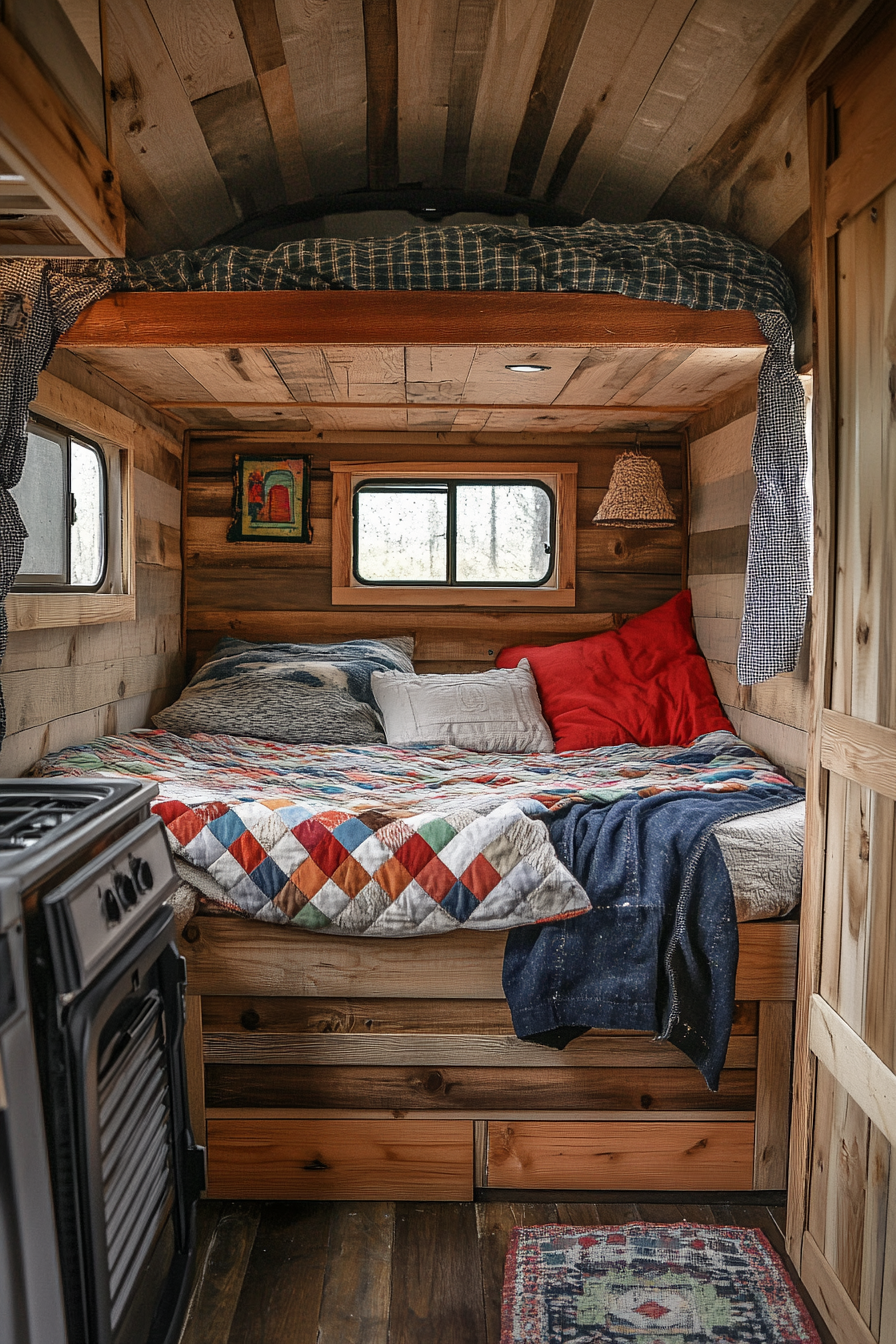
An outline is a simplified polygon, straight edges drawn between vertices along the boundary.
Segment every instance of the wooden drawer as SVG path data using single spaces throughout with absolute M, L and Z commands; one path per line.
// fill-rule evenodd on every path
M 473 1194 L 473 1126 L 471 1121 L 440 1119 L 431 1120 L 317 1120 L 269 1119 L 249 1120 L 209 1119 L 207 1130 L 209 1198 L 255 1199 L 305 1199 L 470 1200 Z
M 522 1189 L 736 1190 L 753 1188 L 754 1125 L 750 1122 L 715 1122 L 707 1121 L 658 1122 L 488 1122 L 487 1186 Z

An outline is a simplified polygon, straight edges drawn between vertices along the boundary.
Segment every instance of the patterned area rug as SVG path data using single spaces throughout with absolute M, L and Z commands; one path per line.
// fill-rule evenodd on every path
M 678 1224 L 634 1223 L 592 1228 L 551 1225 L 513 1229 L 505 1268 L 501 1344 L 820 1344 L 817 1332 L 781 1263 L 761 1231 L 737 1227 Z

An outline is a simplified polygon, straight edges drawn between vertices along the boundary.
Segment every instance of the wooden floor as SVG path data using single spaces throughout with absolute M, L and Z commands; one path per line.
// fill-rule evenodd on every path
M 783 1208 L 757 1205 L 644 1203 L 322 1203 L 205 1201 L 200 1207 L 196 1281 L 181 1344 L 498 1344 L 504 1259 L 509 1231 L 514 1225 L 556 1222 L 596 1226 L 634 1221 L 723 1223 L 760 1228 L 783 1258 Z M 822 1344 L 832 1344 L 831 1335 L 819 1324 Z

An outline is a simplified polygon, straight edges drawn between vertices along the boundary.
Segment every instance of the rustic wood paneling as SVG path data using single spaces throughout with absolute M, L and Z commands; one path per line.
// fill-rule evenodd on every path
M 310 545 L 240 544 L 225 540 L 230 515 L 232 455 L 241 446 L 233 440 L 195 439 L 192 444 L 185 541 L 188 647 L 192 655 L 209 647 L 208 634 L 232 632 L 237 624 L 256 632 L 255 638 L 328 639 L 334 621 L 362 634 L 388 633 L 398 620 L 402 632 L 420 631 L 419 660 L 468 671 L 470 663 L 489 663 L 507 643 L 523 641 L 543 630 L 547 636 L 572 638 L 606 629 L 613 614 L 628 615 L 657 606 L 681 588 L 681 528 L 658 531 L 595 530 L 590 522 L 621 448 L 578 446 L 551 451 L 552 440 L 497 449 L 490 457 L 497 462 L 575 462 L 579 470 L 576 528 L 575 605 L 549 614 L 519 594 L 516 619 L 508 623 L 483 602 L 449 617 L 446 613 L 405 606 L 394 610 L 394 601 L 381 589 L 366 603 L 361 593 L 352 608 L 332 601 L 330 501 L 332 460 L 395 460 L 396 446 L 354 443 L 322 453 L 318 444 L 314 449 L 311 505 L 314 536 Z M 655 451 L 647 438 L 641 445 L 659 461 L 670 489 L 677 490 L 681 482 L 681 449 L 661 439 Z M 398 455 L 426 466 L 446 460 L 444 446 L 419 441 L 397 449 Z M 297 444 L 253 439 L 255 451 L 301 451 Z M 456 462 L 482 463 L 484 450 L 461 444 Z M 452 636 L 437 647 L 423 632 L 444 628 L 449 620 Z
M 177 696 L 183 681 L 181 635 L 180 478 L 182 443 L 163 418 L 66 355 L 54 365 L 66 378 L 48 372 L 41 375 L 35 408 L 59 423 L 86 434 L 103 445 L 129 449 L 135 463 L 135 579 L 133 595 L 120 599 L 128 605 L 129 619 L 108 621 L 88 608 L 99 599 L 85 598 L 86 610 L 66 616 L 85 623 L 12 630 L 0 675 L 7 705 L 8 734 L 0 751 L 0 774 L 19 775 L 44 754 L 107 733 L 123 732 L 150 723 L 150 716 Z M 25 596 L 11 604 L 21 610 L 29 602 Z M 60 621 L 66 617 L 60 599 Z

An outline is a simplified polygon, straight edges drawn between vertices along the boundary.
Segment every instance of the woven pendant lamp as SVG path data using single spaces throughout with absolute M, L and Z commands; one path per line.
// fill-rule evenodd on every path
M 639 451 L 627 451 L 615 461 L 608 490 L 593 519 L 594 526 L 666 529 L 675 525 L 675 515 L 665 490 L 659 464 Z

